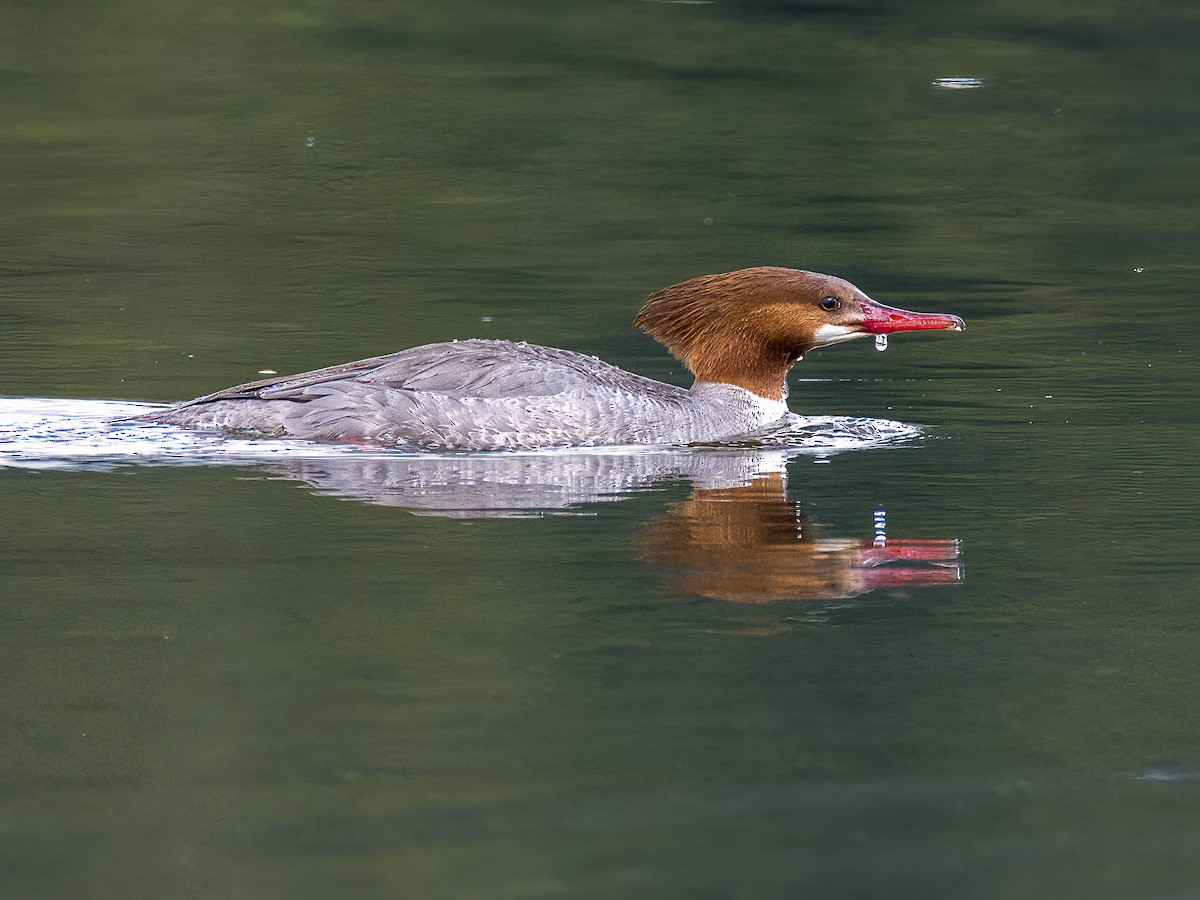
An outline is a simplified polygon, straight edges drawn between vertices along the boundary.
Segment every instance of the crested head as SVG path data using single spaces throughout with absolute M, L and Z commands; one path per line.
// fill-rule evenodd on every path
M 962 320 L 950 315 L 911 313 L 877 304 L 851 283 L 829 275 L 779 267 L 764 266 L 695 278 L 660 290 L 647 298 L 634 323 L 668 348 L 699 380 L 733 384 L 774 400 L 786 396 L 786 375 L 791 366 L 812 349 L 864 336 L 906 330 L 944 329 L 963 330 Z

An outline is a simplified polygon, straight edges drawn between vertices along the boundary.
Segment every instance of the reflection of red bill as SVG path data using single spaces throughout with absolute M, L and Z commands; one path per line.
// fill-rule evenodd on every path
M 863 574 L 864 591 L 886 588 L 931 586 L 962 583 L 963 573 L 961 567 L 950 567 L 922 568 L 880 567 L 865 570 Z
M 918 539 L 901 539 L 861 548 L 859 562 L 863 570 L 864 586 L 867 590 L 889 587 L 904 587 L 951 584 L 961 582 L 963 578 L 963 569 L 959 563 L 961 544 L 958 540 Z M 907 565 L 920 562 L 919 566 Z
M 897 561 L 917 561 L 935 564 L 954 564 L 961 556 L 961 542 L 956 539 L 901 539 L 885 541 L 862 549 L 862 565 L 875 566 Z

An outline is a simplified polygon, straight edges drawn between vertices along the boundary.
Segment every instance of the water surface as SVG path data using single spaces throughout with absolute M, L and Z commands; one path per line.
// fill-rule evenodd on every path
M 1 879 L 6 895 L 43 898 L 234 897 L 1178 897 L 1200 887 L 1200 731 L 1195 727 L 1197 606 L 1196 353 L 1198 14 L 1190 5 L 727 2 L 209 4 L 198 10 L 123 2 L 10 6 L 0 164 L 0 395 L 0 560 Z M 87 422 L 251 380 L 458 337 L 516 338 L 587 352 L 651 377 L 685 383 L 680 367 L 628 323 L 646 293 L 682 278 L 757 264 L 785 264 L 843 275 L 886 304 L 963 315 L 964 334 L 898 335 L 883 354 L 864 342 L 812 353 L 795 372 L 791 403 L 799 414 L 895 420 L 922 428 L 921 437 L 856 448 L 727 447 L 623 453 L 424 457 L 170 433 L 102 432 Z

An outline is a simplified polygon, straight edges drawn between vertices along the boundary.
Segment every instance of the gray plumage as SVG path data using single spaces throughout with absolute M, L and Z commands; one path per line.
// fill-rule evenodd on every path
M 589 446 L 627 444 L 687 444 L 738 436 L 772 425 L 787 414 L 785 403 L 767 400 L 735 385 L 707 382 L 687 390 L 630 373 L 587 355 L 529 344 L 494 340 L 468 340 L 427 345 L 388 355 L 236 386 L 141 418 L 188 428 L 209 428 L 268 435 L 287 435 L 319 441 L 371 442 L 391 446 L 461 450 L 528 449 L 557 446 Z

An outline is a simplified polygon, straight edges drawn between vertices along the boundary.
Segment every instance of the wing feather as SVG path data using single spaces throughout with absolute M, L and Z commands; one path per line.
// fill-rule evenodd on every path
M 194 399 L 180 406 L 191 406 L 231 400 L 289 400 L 303 403 L 329 394 L 326 390 L 312 390 L 333 382 L 353 382 L 397 390 L 489 399 L 550 396 L 572 389 L 599 386 L 676 394 L 680 389 L 638 376 L 587 355 L 530 344 L 476 339 L 426 345 L 388 355 L 341 364 L 291 376 L 281 376 L 243 384 Z

